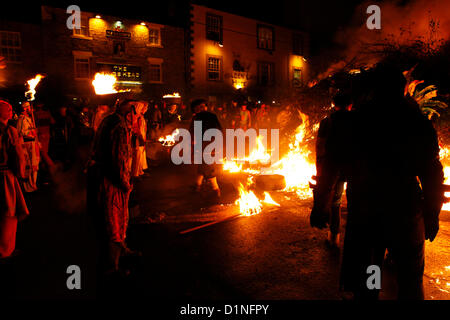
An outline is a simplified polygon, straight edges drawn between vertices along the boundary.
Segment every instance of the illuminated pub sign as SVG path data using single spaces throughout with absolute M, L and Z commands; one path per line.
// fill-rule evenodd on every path
M 126 32 L 117 30 L 106 30 L 106 36 L 110 38 L 123 39 L 131 39 L 131 34 L 130 32 Z
M 118 81 L 125 81 L 142 82 L 142 72 L 140 66 L 123 65 L 111 64 L 97 64 L 99 72 L 111 73 L 115 75 Z

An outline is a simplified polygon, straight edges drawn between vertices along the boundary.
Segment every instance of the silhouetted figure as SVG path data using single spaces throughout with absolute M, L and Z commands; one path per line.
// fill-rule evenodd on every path
M 333 98 L 334 111 L 332 114 L 321 121 L 316 142 L 316 162 L 317 176 L 321 176 L 323 174 L 322 163 L 329 155 L 326 153 L 333 147 L 328 145 L 335 122 L 340 123 L 347 117 L 352 105 L 350 94 L 339 92 Z M 341 201 L 345 183 L 346 177 L 340 176 L 334 188 L 329 221 L 329 226 L 328 241 L 331 246 L 335 247 L 339 247 L 340 235 L 340 231 Z
M 94 139 L 91 157 L 88 170 L 88 185 L 87 196 L 88 210 L 93 219 L 96 233 L 100 244 L 100 269 L 109 274 L 119 272 L 119 261 L 120 257 L 131 253 L 125 242 L 129 216 L 128 205 L 129 196 L 132 189 L 131 178 L 132 151 L 131 146 L 131 130 L 133 114 L 133 106 L 131 101 L 125 101 L 120 104 L 114 114 L 109 115 L 102 121 Z
M 24 179 L 26 176 L 25 168 L 26 162 L 23 148 L 22 147 L 23 142 L 15 128 L 8 124 L 13 114 L 11 105 L 7 101 L 0 100 L 0 205 L 0 260 L 9 257 L 15 250 L 17 223 L 29 215 L 29 212 L 19 183 L 19 179 Z
M 190 127 L 190 131 L 192 139 L 192 148 L 195 154 L 194 144 L 195 146 L 194 125 L 195 121 L 200 121 L 202 126 L 201 138 L 208 129 L 215 129 L 222 130 L 222 127 L 216 115 L 208 111 L 206 101 L 202 99 L 197 99 L 192 102 L 191 107 L 193 115 Z M 205 179 L 209 182 L 216 197 L 214 200 L 219 200 L 220 196 L 221 196 L 220 189 L 217 182 L 218 167 L 219 165 L 215 163 L 211 164 L 201 163 L 203 164 L 196 164 L 197 168 L 197 174 L 195 190 L 200 192 L 202 184 Z M 202 141 L 202 149 L 198 152 L 202 152 L 201 160 L 203 161 L 203 150 L 205 145 Z M 212 158 L 215 154 L 211 154 Z
M 366 270 L 372 265 L 382 266 L 385 252 L 388 248 L 397 267 L 398 299 L 423 299 L 424 245 L 425 239 L 434 240 L 439 228 L 439 214 L 443 201 L 443 172 L 439 157 L 439 148 L 436 132 L 431 123 L 421 112 L 416 103 L 405 98 L 404 91 L 405 80 L 401 72 L 392 67 L 380 65 L 371 72 L 363 73 L 354 86 L 354 110 L 342 121 L 335 123 L 330 134 L 328 157 L 323 160 L 322 174 L 318 176 L 311 222 L 313 226 L 324 227 L 331 208 L 331 203 L 334 193 L 334 187 L 341 176 L 347 177 L 348 214 L 341 272 L 341 288 L 345 291 L 353 292 L 355 299 L 378 299 L 379 290 L 368 288 L 367 281 L 370 275 Z

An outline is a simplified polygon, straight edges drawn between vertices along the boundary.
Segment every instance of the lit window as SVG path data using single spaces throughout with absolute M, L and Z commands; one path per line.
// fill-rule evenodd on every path
M 206 16 L 206 37 L 207 39 L 222 43 L 222 17 L 220 16 L 215 15 L 207 13 Z
M 261 62 L 259 63 L 258 64 L 258 84 L 262 86 L 265 86 L 273 84 L 274 80 L 274 64 L 272 63 Z
M 4 57 L 7 62 L 16 62 L 16 63 L 21 61 L 21 42 L 20 33 L 18 32 L 0 31 L 0 55 Z
M 272 27 L 259 25 L 257 27 L 257 44 L 258 48 L 270 50 L 274 50 L 274 30 Z
M 221 80 L 222 66 L 222 58 L 220 57 L 208 57 L 207 60 L 207 79 L 211 81 L 219 81 Z
M 160 33 L 160 29 L 156 28 L 149 28 L 149 44 L 152 46 L 160 46 L 161 44 Z
M 302 85 L 303 80 L 302 77 L 302 69 L 300 68 L 294 68 L 293 71 L 293 86 L 296 87 L 301 87 Z
M 81 21 L 80 29 L 74 28 L 73 30 L 73 34 L 74 36 L 85 37 L 89 37 L 89 18 L 85 15 L 81 15 L 80 23 Z
M 149 82 L 154 83 L 161 83 L 162 81 L 162 65 L 161 63 L 155 64 L 151 63 L 149 66 Z

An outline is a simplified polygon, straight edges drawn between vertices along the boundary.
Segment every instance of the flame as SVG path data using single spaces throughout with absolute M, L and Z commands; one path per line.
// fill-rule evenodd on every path
M 176 93 L 164 95 L 163 98 L 181 98 L 180 94 L 178 92 L 174 92 Z
M 33 101 L 35 98 L 36 91 L 35 89 L 38 84 L 42 78 L 46 77 L 38 73 L 38 75 L 34 76 L 36 77 L 27 81 L 27 82 L 29 89 L 25 94 L 25 96 L 28 96 L 29 94 L 29 101 Z
M 302 123 L 296 130 L 295 134 L 289 146 L 289 152 L 269 169 L 270 173 L 283 175 L 285 179 L 286 185 L 285 191 L 289 191 L 294 192 L 298 195 L 300 199 L 307 199 L 312 197 L 312 191 L 309 186 L 310 179 L 316 174 L 316 169 L 315 164 L 309 161 L 309 157 L 311 152 L 304 147 L 305 139 L 309 125 L 308 116 L 300 112 Z
M 444 179 L 445 177 L 444 184 L 446 185 L 450 185 L 450 166 L 445 166 L 444 169 Z M 441 210 L 446 211 L 450 211 L 450 202 L 446 202 L 448 203 L 444 203 L 441 209 Z M 448 197 L 450 197 L 450 192 L 445 192 L 445 196 Z
M 239 206 L 241 215 L 245 216 L 249 216 L 259 214 L 262 210 L 262 205 L 260 201 L 253 192 L 254 191 L 247 191 L 241 183 L 240 184 L 239 190 L 240 198 L 234 203 Z
M 236 173 L 242 171 L 242 164 L 238 164 L 237 162 L 233 161 L 228 161 L 224 160 L 223 163 L 223 170 L 232 173 Z
M 177 137 L 179 133 L 179 129 L 177 129 L 173 131 L 171 135 L 167 135 L 166 137 L 160 137 L 158 141 L 164 146 L 171 146 L 175 145 L 175 138 Z
M 230 160 L 223 160 L 223 170 L 232 173 L 243 171 L 250 174 L 258 174 L 261 173 L 257 170 L 251 169 L 247 169 L 243 170 L 243 163 L 247 162 L 251 164 L 266 164 L 270 162 L 271 155 L 267 151 L 262 141 L 262 136 L 258 136 L 256 140 L 256 148 L 252 150 L 252 151 L 248 157 L 241 158 L 237 159 L 237 158 Z
M 92 82 L 93 87 L 94 85 L 95 93 L 98 95 L 102 95 L 115 93 L 119 92 L 114 88 L 117 78 L 112 74 L 100 73 L 96 73 L 93 81 Z
M 273 200 L 269 193 L 268 192 L 264 192 L 265 197 L 264 200 L 261 201 L 264 203 L 269 204 L 277 206 L 280 206 L 280 204 L 279 204 Z
M 242 163 L 247 162 L 254 164 L 268 163 L 270 160 L 270 155 L 267 151 L 262 142 L 262 137 L 258 136 L 256 149 L 253 150 L 249 156 L 242 159 L 233 159 L 230 161 L 226 160 L 222 170 L 235 173 L 241 171 L 252 175 L 269 174 L 279 174 L 284 176 L 286 183 L 286 187 L 283 191 L 295 192 L 300 199 L 308 199 L 312 197 L 312 191 L 310 188 L 310 178 L 316 174 L 316 168 L 314 162 L 309 161 L 310 152 L 305 146 L 306 139 L 309 128 L 309 120 L 307 115 L 300 112 L 302 123 L 296 130 L 289 147 L 289 151 L 284 157 L 274 164 L 267 168 L 253 169 L 242 169 Z M 316 123 L 312 128 L 313 133 L 319 128 Z
M 446 147 L 444 147 L 440 146 L 439 157 L 441 162 L 448 162 L 450 154 L 450 150 Z M 450 166 L 444 165 L 444 184 L 446 185 L 450 185 Z M 441 210 L 446 211 L 450 211 L 450 202 L 446 202 L 448 203 L 444 203 L 441 209 Z M 450 197 L 450 192 L 445 192 L 445 197 Z

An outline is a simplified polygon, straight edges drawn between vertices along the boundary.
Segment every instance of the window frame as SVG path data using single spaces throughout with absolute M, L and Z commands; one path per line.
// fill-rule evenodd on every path
M 90 19 L 91 17 L 87 15 L 88 14 L 82 12 L 81 15 L 80 21 L 81 25 L 81 29 L 75 29 L 77 28 L 72 29 L 72 37 L 75 38 L 83 39 L 92 40 L 92 38 L 90 34 Z M 82 33 L 81 30 L 82 32 L 84 26 L 85 30 L 87 31 L 87 35 Z M 83 26 L 83 21 L 86 24 Z M 79 30 L 81 33 L 77 33 Z
M 298 33 L 293 33 L 292 44 L 292 53 L 295 55 L 304 56 L 304 37 L 302 34 Z M 298 48 L 296 48 L 296 41 L 299 41 L 299 43 L 298 43 L 300 46 L 299 50 L 297 51 Z
M 297 67 L 293 67 L 292 76 L 292 84 L 294 88 L 299 88 L 303 86 L 303 68 Z M 298 82 L 299 83 L 296 83 L 295 72 L 298 71 L 300 72 L 300 78 Z
M 258 61 L 257 64 L 257 82 L 259 86 L 270 87 L 268 86 L 273 86 L 275 82 L 275 64 L 274 62 L 262 61 Z M 262 79 L 262 72 L 261 66 L 266 65 L 270 66 L 269 71 L 269 76 L 266 84 L 262 83 L 261 79 Z
M 215 82 L 219 82 L 223 81 L 223 58 L 222 56 L 212 55 L 207 55 L 206 58 L 206 80 L 209 81 Z M 210 75 L 209 63 L 209 59 L 217 59 L 219 62 L 219 69 L 218 73 L 219 77 L 216 79 L 210 79 L 209 75 Z
M 77 80 L 90 80 L 91 78 L 92 73 L 91 60 L 92 56 L 92 52 L 86 51 L 75 51 L 73 52 L 74 74 L 74 79 Z M 77 60 L 87 60 L 88 72 L 87 77 L 79 77 L 77 71 L 77 64 L 78 66 Z
M 16 31 L 2 30 L 0 30 L 0 55 L 4 57 L 7 63 L 15 63 L 17 64 L 22 63 L 22 44 L 21 33 Z M 7 35 L 6 38 L 6 43 L 7 41 L 8 43 L 8 36 L 17 36 L 18 42 L 18 46 L 14 45 L 14 43 L 10 45 L 7 43 L 4 45 L 2 43 L 3 34 Z M 14 54 L 12 55 L 9 54 L 10 50 L 14 51 Z M 14 56 L 17 59 L 11 60 L 12 59 L 10 58 Z M 6 56 L 3 52 L 3 50 L 6 50 Z M 14 39 L 12 41 L 14 42 Z M 19 53 L 16 52 L 18 51 Z
M 205 16 L 205 38 L 208 40 L 214 41 L 219 43 L 223 43 L 223 16 L 222 16 L 208 12 L 207 12 Z M 212 31 L 208 30 L 208 26 L 210 26 L 210 24 L 208 24 L 209 20 L 208 18 L 218 19 L 219 24 L 219 28 L 218 32 L 216 31 Z M 214 37 L 209 37 L 210 32 L 218 33 L 218 40 Z
M 164 60 L 160 58 L 148 58 L 148 75 L 147 80 L 149 83 L 156 84 L 162 84 L 163 82 L 163 70 Z M 158 65 L 159 67 L 159 73 L 160 77 L 159 81 L 151 80 L 150 77 L 151 71 L 151 67 L 155 65 Z
M 257 24 L 256 34 L 257 48 L 260 49 L 270 51 L 274 51 L 275 49 L 275 28 L 271 26 L 263 24 Z M 271 48 L 267 48 L 263 47 L 260 46 L 260 30 L 262 29 L 268 29 L 271 31 L 272 35 L 272 44 Z
M 163 48 L 162 41 L 162 31 L 163 27 L 162 25 L 154 24 L 149 24 L 147 25 L 148 31 L 148 43 L 145 45 L 148 47 L 152 47 Z M 152 43 L 150 42 L 151 36 L 151 30 L 157 30 L 158 34 L 158 42 L 156 43 Z

